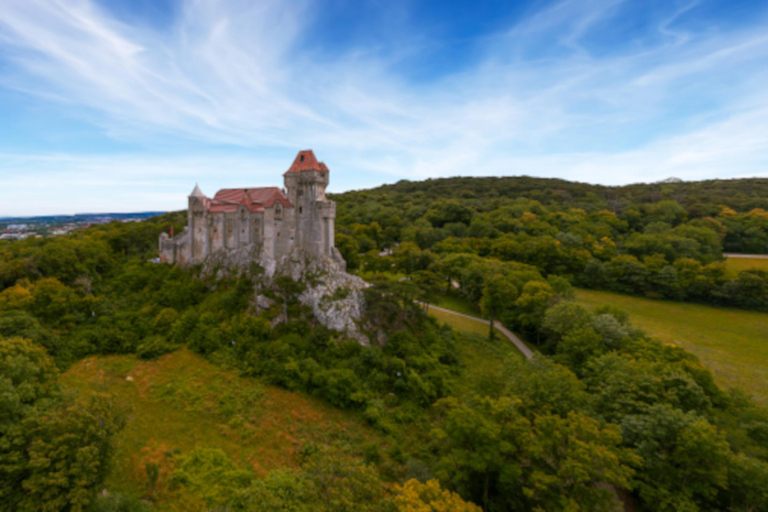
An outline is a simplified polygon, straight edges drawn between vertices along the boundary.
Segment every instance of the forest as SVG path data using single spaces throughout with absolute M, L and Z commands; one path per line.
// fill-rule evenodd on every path
M 61 375 L 85 356 L 132 354 L 143 361 L 186 349 L 247 378 L 317 398 L 357 416 L 386 441 L 387 448 L 347 446 L 331 455 L 328 446 L 302 446 L 297 468 L 274 468 L 259 478 L 219 452 L 202 448 L 173 456 L 172 486 L 201 497 L 202 509 L 236 510 L 505 511 L 612 510 L 616 493 L 646 511 L 768 511 L 768 412 L 740 390 L 719 388 L 710 370 L 684 349 L 655 340 L 634 326 L 629 315 L 611 306 L 588 310 L 574 301 L 574 285 L 759 310 L 768 309 L 768 274 L 750 269 L 730 278 L 721 264 L 723 251 L 768 252 L 768 180 L 637 185 L 616 189 L 534 178 L 463 178 L 394 185 L 338 195 L 337 244 L 351 269 L 368 279 L 365 313 L 374 344 L 365 347 L 321 326 L 297 299 L 303 284 L 278 278 L 270 292 L 277 304 L 258 312 L 251 301 L 256 271 L 215 279 L 200 270 L 153 264 L 158 233 L 185 225 L 186 212 L 161 215 L 139 223 L 110 223 L 61 237 L 0 243 L 0 500 L 8 510 L 138 511 L 173 509 L 150 494 L 101 493 L 112 459 L 115 438 L 126 425 L 128 414 L 109 394 L 82 396 L 62 383 Z M 420 304 L 446 294 L 459 296 L 529 340 L 539 350 L 531 362 L 510 356 L 487 368 L 472 368 L 459 354 L 460 334 L 430 318 Z M 150 481 L 158 468 L 146 466 Z M 286 322 L 275 320 L 286 309 Z
M 337 244 L 352 268 L 376 269 L 388 263 L 379 260 L 381 250 L 397 248 L 401 258 L 412 258 L 409 268 L 428 271 L 451 255 L 527 263 L 538 268 L 545 275 L 560 275 L 579 286 L 657 298 L 688 301 L 766 311 L 768 307 L 768 276 L 762 270 L 747 270 L 734 277 L 728 276 L 722 263 L 723 252 L 768 254 L 768 180 L 760 179 L 670 183 L 608 187 L 537 178 L 455 178 L 409 182 L 338 195 Z M 473 301 L 478 301 L 477 290 L 467 290 Z

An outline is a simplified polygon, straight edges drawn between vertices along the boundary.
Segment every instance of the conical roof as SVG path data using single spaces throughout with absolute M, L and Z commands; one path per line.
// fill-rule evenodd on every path
M 190 195 L 190 197 L 197 197 L 204 198 L 205 196 L 202 192 L 197 183 Z

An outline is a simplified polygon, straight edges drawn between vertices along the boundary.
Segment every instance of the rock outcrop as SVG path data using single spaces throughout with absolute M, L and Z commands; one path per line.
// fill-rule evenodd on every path
M 335 258 L 308 258 L 294 251 L 276 264 L 276 275 L 285 275 L 305 284 L 307 288 L 299 295 L 299 301 L 313 311 L 314 315 L 321 324 L 331 329 L 342 332 L 365 346 L 371 342 L 366 335 L 361 332 L 360 326 L 363 316 L 365 304 L 363 291 L 370 285 L 359 277 L 346 272 L 343 265 Z
M 258 246 L 244 246 L 235 250 L 214 252 L 205 260 L 202 273 L 220 278 L 231 274 L 247 273 L 256 281 L 254 302 L 261 310 L 269 301 L 262 293 L 273 285 L 276 277 L 285 276 L 303 284 L 304 288 L 297 299 L 304 305 L 310 308 L 319 323 L 331 329 L 342 333 L 364 345 L 370 344 L 370 340 L 360 329 L 365 307 L 364 290 L 370 285 L 362 279 L 346 272 L 344 261 L 335 249 L 332 256 L 311 257 L 296 249 L 278 261 L 265 257 L 259 257 Z

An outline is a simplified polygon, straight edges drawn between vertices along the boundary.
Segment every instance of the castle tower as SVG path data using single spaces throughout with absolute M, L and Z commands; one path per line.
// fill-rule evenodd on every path
M 203 261 L 209 252 L 208 242 L 209 240 L 208 234 L 206 201 L 209 199 L 202 192 L 197 184 L 188 197 L 188 222 L 190 237 L 190 262 L 194 264 Z
M 291 167 L 284 175 L 284 183 L 288 199 L 295 208 L 295 242 L 300 249 L 313 256 L 332 256 L 334 245 L 335 203 L 326 198 L 325 191 L 329 181 L 329 170 L 325 164 L 317 160 L 312 150 L 299 151 Z
M 326 188 L 329 182 L 329 170 L 325 164 L 318 161 L 311 150 L 299 152 L 291 167 L 284 174 L 284 190 L 277 187 L 250 187 L 219 190 L 213 197 L 207 197 L 196 185 L 188 197 L 188 225 L 183 232 L 172 238 L 165 232 L 159 238 L 160 261 L 190 266 L 201 263 L 214 253 L 225 255 L 242 249 L 251 253 L 253 258 L 265 258 L 275 263 L 296 250 L 311 258 L 329 258 L 343 267 L 345 264 L 334 243 L 335 203 L 326 198 Z

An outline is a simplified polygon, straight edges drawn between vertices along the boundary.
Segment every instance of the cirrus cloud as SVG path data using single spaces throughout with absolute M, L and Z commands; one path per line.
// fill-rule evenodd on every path
M 416 81 L 406 70 L 430 58 L 420 53 L 429 34 L 395 33 L 380 46 L 352 45 L 333 51 L 313 45 L 306 35 L 322 30 L 317 3 L 308 1 L 182 0 L 169 27 L 128 24 L 93 0 L 5 0 L 0 7 L 0 85 L 98 128 L 105 138 L 130 144 L 130 150 L 51 152 L 44 147 L 20 155 L 8 147 L 0 158 L 0 215 L 97 210 L 165 209 L 183 207 L 183 197 L 196 180 L 211 188 L 228 185 L 273 184 L 297 150 L 312 146 L 332 168 L 334 190 L 373 186 L 384 181 L 458 175 L 539 175 L 610 184 L 657 180 L 672 176 L 688 179 L 768 175 L 768 38 L 762 18 L 736 26 L 687 26 L 685 17 L 699 7 L 695 1 L 658 11 L 633 42 L 597 50 L 593 40 L 610 24 L 620 22 L 636 4 L 627 0 L 564 0 L 515 19 L 507 29 L 475 39 L 474 60 Z M 87 205 L 65 203 L 84 188 L 94 191 Z M 39 203 L 22 197 L 18 189 L 50 199 Z

